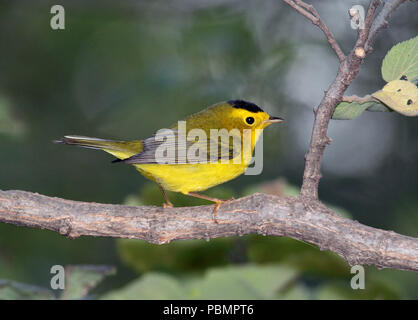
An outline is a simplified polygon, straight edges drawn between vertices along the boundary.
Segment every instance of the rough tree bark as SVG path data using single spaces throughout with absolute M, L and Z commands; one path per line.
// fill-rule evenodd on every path
M 208 239 L 217 237 L 240 236 L 252 233 L 265 235 L 286 236 L 318 245 L 321 250 L 330 250 L 340 255 L 351 265 L 362 264 L 372 264 L 380 268 L 393 268 L 414 271 L 418 271 L 418 243 L 417 239 L 397 234 L 393 232 L 376 229 L 342 217 L 334 213 L 319 202 L 313 202 L 308 209 L 297 197 L 279 197 L 259 193 L 230 202 L 221 206 L 218 213 L 218 223 L 214 223 L 212 214 L 213 206 L 205 206 L 178 208 L 165 208 L 150 206 L 142 207 L 78 202 L 21 191 L 0 191 L 0 221 L 20 225 L 52 230 L 72 238 L 84 235 L 142 239 L 152 243 L 162 244 L 181 239 Z
M 300 196 L 289 198 L 260 194 L 256 194 L 222 205 L 218 213 L 218 224 L 213 222 L 212 214 L 213 206 L 178 208 L 139 207 L 79 202 L 43 196 L 38 194 L 21 191 L 0 191 L 0 222 L 52 230 L 72 238 L 84 235 L 132 238 L 136 238 L 160 244 L 179 239 L 205 239 L 254 233 L 266 235 L 286 236 L 305 241 L 319 246 L 320 250 L 330 250 L 340 255 L 351 265 L 360 264 L 371 264 L 381 268 L 392 268 L 418 272 L 418 239 L 397 234 L 391 231 L 379 230 L 339 216 L 328 209 L 318 201 L 318 187 L 321 175 L 320 166 L 325 148 L 331 141 L 327 136 L 328 125 L 337 104 L 344 99 L 344 92 L 357 75 L 364 59 L 372 50 L 372 43 L 378 32 L 387 26 L 387 21 L 392 12 L 401 4 L 408 0 L 386 0 L 376 18 L 375 13 L 381 4 L 380 0 L 372 0 L 367 11 L 364 29 L 359 30 L 356 44 L 346 57 L 331 32 L 313 7 L 300 0 L 282 0 L 321 29 L 340 62 L 338 73 L 334 81 L 330 85 L 318 107 L 314 109 L 315 117 L 309 150 L 306 156 L 305 168 Z

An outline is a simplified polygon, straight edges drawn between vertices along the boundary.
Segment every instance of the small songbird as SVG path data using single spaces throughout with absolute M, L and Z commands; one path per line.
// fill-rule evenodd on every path
M 213 215 L 216 222 L 216 213 L 220 205 L 228 200 L 223 200 L 196 193 L 231 180 L 244 173 L 250 163 L 255 145 L 263 129 L 271 124 L 282 122 L 282 118 L 270 116 L 255 104 L 241 100 L 231 100 L 226 102 L 220 102 L 186 118 L 184 122 L 180 122 L 144 140 L 119 141 L 79 136 L 67 136 L 54 142 L 102 150 L 111 154 L 117 158 L 114 162 L 122 162 L 131 164 L 142 174 L 147 178 L 157 183 L 161 190 L 165 200 L 163 207 L 172 207 L 165 190 L 183 193 L 183 194 L 215 202 Z M 218 135 L 213 137 L 215 131 Z M 226 131 L 226 139 L 223 139 Z

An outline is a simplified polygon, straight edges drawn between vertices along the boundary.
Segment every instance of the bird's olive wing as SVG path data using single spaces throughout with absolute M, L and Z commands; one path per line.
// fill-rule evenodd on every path
M 163 129 L 156 134 L 142 141 L 143 145 L 143 151 L 133 156 L 121 161 L 132 164 L 192 164 L 214 162 L 219 162 L 219 160 L 228 160 L 232 159 L 240 153 L 240 148 L 234 147 L 234 141 L 236 147 L 240 140 L 236 137 L 229 136 L 216 139 L 211 139 L 205 135 L 195 136 L 185 136 L 181 134 L 176 130 L 170 129 Z

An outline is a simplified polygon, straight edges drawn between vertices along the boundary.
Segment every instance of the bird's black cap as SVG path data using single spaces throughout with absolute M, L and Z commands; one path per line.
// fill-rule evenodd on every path
M 253 103 L 242 100 L 229 100 L 228 102 L 232 107 L 237 108 L 244 109 L 251 112 L 255 113 L 259 112 L 263 112 L 263 111 L 260 107 Z

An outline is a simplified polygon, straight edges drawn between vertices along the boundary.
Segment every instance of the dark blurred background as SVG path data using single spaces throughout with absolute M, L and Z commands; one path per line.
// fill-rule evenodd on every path
M 307 20 L 279 1 L 176 0 L 172 1 L 73 1 L 59 1 L 65 7 L 65 30 L 52 30 L 50 25 L 52 1 L 0 1 L 0 190 L 18 189 L 75 200 L 109 203 L 162 204 L 158 189 L 129 166 L 111 164 L 112 157 L 104 153 L 52 144 L 52 140 L 70 134 L 119 139 L 141 139 L 207 106 L 223 100 L 244 99 L 261 105 L 268 113 L 286 118 L 284 125 L 268 128 L 264 134 L 264 170 L 260 176 L 244 176 L 208 191 L 219 196 L 239 196 L 255 191 L 283 194 L 296 194 L 300 185 L 313 122 L 313 110 L 337 72 L 338 62 L 321 32 Z M 117 274 L 104 282 L 97 290 L 97 294 L 125 286 L 149 273 L 158 272 L 185 283 L 194 277 L 206 277 L 211 268 L 232 268 L 242 266 L 285 265 L 298 272 L 273 298 L 418 298 L 418 277 L 413 273 L 369 268 L 366 272 L 366 294 L 349 289 L 350 269 L 339 257 L 294 240 L 257 236 L 209 241 L 179 242 L 164 246 L 148 245 L 141 241 L 88 238 L 70 240 L 51 232 L 0 224 L 0 278 L 47 287 L 50 279 L 49 268 L 55 264 L 108 264 L 117 266 Z M 320 198 L 340 212 L 370 226 L 386 229 L 414 237 L 418 237 L 418 135 L 417 118 L 408 118 L 395 113 L 366 113 L 352 121 L 332 121 L 328 132 L 333 142 L 326 150 L 322 168 L 323 176 L 320 186 Z M 347 93 L 361 96 L 378 90 L 385 84 L 380 73 L 381 60 L 394 44 L 414 37 L 418 32 L 417 3 L 404 4 L 392 17 L 389 28 L 381 32 L 359 75 Z M 368 5 L 368 1 L 312 1 L 346 53 L 352 48 L 357 33 L 350 26 L 347 10 L 354 4 Z M 169 194 L 177 205 L 200 204 L 175 194 Z

